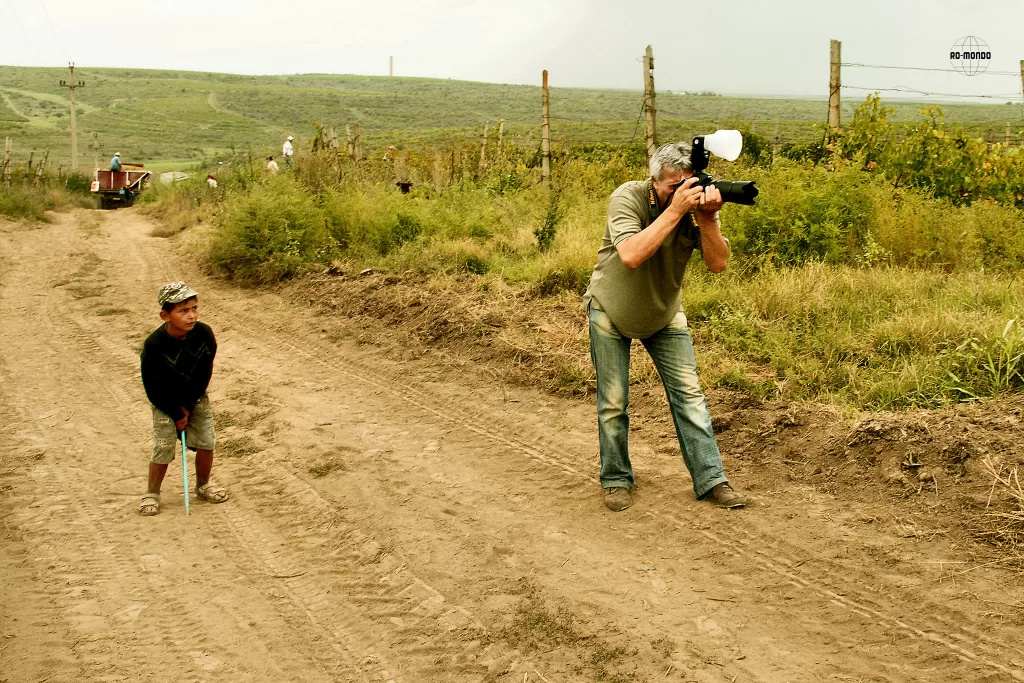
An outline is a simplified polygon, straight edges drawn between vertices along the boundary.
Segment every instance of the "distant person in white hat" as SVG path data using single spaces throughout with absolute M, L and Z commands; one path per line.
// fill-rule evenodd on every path
M 294 152 L 292 142 L 294 140 L 293 136 L 289 135 L 283 144 L 282 153 L 286 166 L 290 168 L 292 165 L 292 159 Z
M 116 152 L 110 162 L 110 170 L 116 172 L 121 171 L 121 162 L 119 152 Z

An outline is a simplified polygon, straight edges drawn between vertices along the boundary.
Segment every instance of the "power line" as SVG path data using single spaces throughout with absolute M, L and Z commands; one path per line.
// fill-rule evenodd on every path
M 965 74 L 961 71 L 954 69 L 915 67 L 892 66 L 886 65 L 876 65 L 857 63 L 841 63 L 840 65 L 844 67 L 903 70 L 920 71 L 926 71 Z M 979 71 L 976 75 L 992 75 L 1020 77 L 1020 72 L 992 71 Z
M 40 5 L 45 19 L 54 38 L 55 43 L 58 47 L 58 49 L 61 53 L 61 57 L 62 61 L 70 61 L 66 59 L 67 55 L 66 51 L 63 48 L 63 44 L 56 32 L 48 11 L 45 0 L 39 0 Z
M 994 99 L 1005 100 L 1008 98 L 1017 98 L 1021 97 L 1021 93 L 984 95 L 973 95 L 954 93 L 944 93 L 924 91 L 903 86 L 898 86 L 890 88 L 869 88 L 854 86 L 842 85 L 842 89 L 878 92 L 882 91 L 903 92 L 917 94 L 923 96 L 933 96 L 963 98 Z

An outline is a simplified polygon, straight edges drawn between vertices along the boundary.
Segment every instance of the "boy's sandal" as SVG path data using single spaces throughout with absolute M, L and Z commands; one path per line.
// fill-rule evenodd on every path
M 153 516 L 159 513 L 160 505 L 158 493 L 147 493 L 143 495 L 140 506 L 139 513 L 144 516 Z
M 198 497 L 206 501 L 213 503 L 221 503 L 226 501 L 229 497 L 225 488 L 209 480 L 205 485 L 197 487 L 196 492 Z

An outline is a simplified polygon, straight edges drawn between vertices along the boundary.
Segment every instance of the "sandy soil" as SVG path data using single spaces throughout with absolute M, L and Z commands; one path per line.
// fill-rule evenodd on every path
M 895 487 L 851 464 L 857 454 L 884 462 L 893 429 L 922 445 L 929 439 L 875 421 L 853 432 L 837 417 L 778 410 L 768 425 L 749 421 L 742 406 L 716 406 L 727 469 L 755 500 L 745 511 L 722 511 L 695 500 L 664 420 L 640 405 L 633 446 L 639 484 L 634 507 L 617 515 L 604 510 L 596 480 L 596 438 L 592 405 L 439 370 L 428 358 L 400 363 L 371 346 L 336 340 L 313 311 L 271 294 L 240 290 L 199 274 L 171 241 L 150 236 L 152 225 L 135 212 L 80 212 L 58 216 L 52 225 L 0 224 L 0 681 L 453 681 L 550 682 L 1023 681 L 1021 576 L 994 563 L 955 521 L 957 500 L 984 499 L 990 485 L 968 472 L 955 490 L 945 471 L 927 486 Z M 220 349 L 210 394 L 219 425 L 215 476 L 233 495 L 223 506 L 192 501 L 192 515 L 185 517 L 178 462 L 169 469 L 160 516 L 137 515 L 150 447 L 150 413 L 139 379 L 137 355 L 143 338 L 159 323 L 153 298 L 160 283 L 185 276 L 202 294 L 201 316 L 217 333 Z M 1019 444 L 1020 420 L 1007 408 L 1002 438 Z M 803 443 L 839 444 L 836 451 L 801 449 Z

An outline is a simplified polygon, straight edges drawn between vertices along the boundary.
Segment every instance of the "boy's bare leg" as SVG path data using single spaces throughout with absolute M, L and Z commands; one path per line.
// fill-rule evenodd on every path
M 197 449 L 195 457 L 196 471 L 196 488 L 203 486 L 208 482 L 212 468 L 213 462 L 213 450 Z
M 162 482 L 165 476 L 169 464 L 161 464 L 150 462 L 149 468 L 148 485 L 148 492 L 159 494 Z

